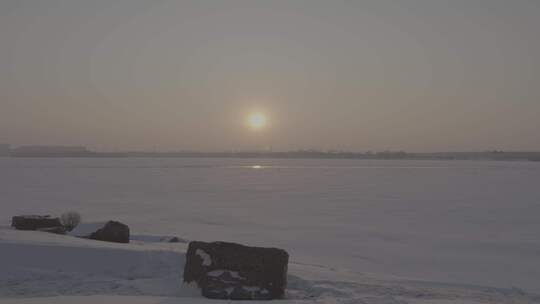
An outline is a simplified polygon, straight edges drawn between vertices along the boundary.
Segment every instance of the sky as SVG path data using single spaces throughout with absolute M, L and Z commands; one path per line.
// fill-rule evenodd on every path
M 540 150 L 540 0 L 366 0 L 226 0 L 152 0 L 0 0 L 0 142 L 16 146 L 29 144 L 84 145 L 99 151 L 138 150 L 193 150 L 218 151 L 264 149 L 283 150 L 309 149 L 363 151 L 402 150 L 414 152 L 427 151 Z M 245 124 L 252 112 L 264 115 L 265 126 L 256 130 Z

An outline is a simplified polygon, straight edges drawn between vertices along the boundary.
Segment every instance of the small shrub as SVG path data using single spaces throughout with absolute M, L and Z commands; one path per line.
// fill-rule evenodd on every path
M 71 231 L 81 222 L 81 218 L 80 214 L 76 212 L 71 211 L 65 213 L 61 215 L 60 220 L 62 224 L 66 229 L 66 230 Z

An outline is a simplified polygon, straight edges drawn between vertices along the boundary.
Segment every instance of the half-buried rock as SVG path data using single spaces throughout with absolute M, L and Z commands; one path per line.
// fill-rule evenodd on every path
M 209 298 L 218 299 L 245 300 L 267 300 L 283 298 L 285 293 L 287 282 L 288 253 L 281 249 L 273 248 L 251 247 L 233 243 L 221 242 L 214 242 L 210 243 L 194 241 L 189 243 L 184 271 L 184 282 L 188 283 L 195 282 L 202 290 L 202 295 Z
M 12 222 L 11 226 L 18 230 L 35 230 L 47 228 L 61 227 L 62 225 L 59 218 L 53 218 L 48 215 L 23 215 L 19 216 L 12 216 Z
M 109 242 L 124 243 L 129 243 L 130 237 L 130 230 L 128 226 L 119 222 L 113 221 L 107 221 L 109 222 L 91 223 L 87 223 L 79 224 L 73 231 L 69 232 L 69 235 L 96 240 Z

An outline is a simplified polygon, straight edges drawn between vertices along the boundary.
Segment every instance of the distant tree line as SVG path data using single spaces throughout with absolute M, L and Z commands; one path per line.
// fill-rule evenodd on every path
M 495 151 L 473 152 L 448 152 L 426 153 L 412 153 L 401 151 L 363 152 L 331 151 L 308 150 L 286 151 L 279 152 L 275 151 L 242 151 L 220 152 L 204 152 L 190 151 L 168 152 L 95 152 L 81 146 L 24 146 L 13 149 L 9 149 L 9 145 L 0 145 L 0 152 L 4 151 L 3 156 L 20 157 L 123 157 L 184 158 L 271 158 L 294 159 L 370 159 L 392 160 L 396 159 L 422 160 L 519 160 L 540 161 L 540 152 L 515 152 Z

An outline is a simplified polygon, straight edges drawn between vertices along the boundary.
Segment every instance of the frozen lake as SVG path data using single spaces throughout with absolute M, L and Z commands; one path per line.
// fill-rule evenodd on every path
M 97 159 L 26 159 L 0 158 L 0 221 L 7 226 L 12 215 L 26 213 L 56 214 L 69 210 L 79 211 L 87 221 L 117 219 L 130 225 L 134 234 L 176 235 L 193 240 L 226 240 L 258 245 L 282 247 L 290 252 L 293 261 L 340 269 L 412 279 L 502 287 L 516 287 L 540 293 L 540 162 L 436 161 L 295 160 L 225 159 Z

